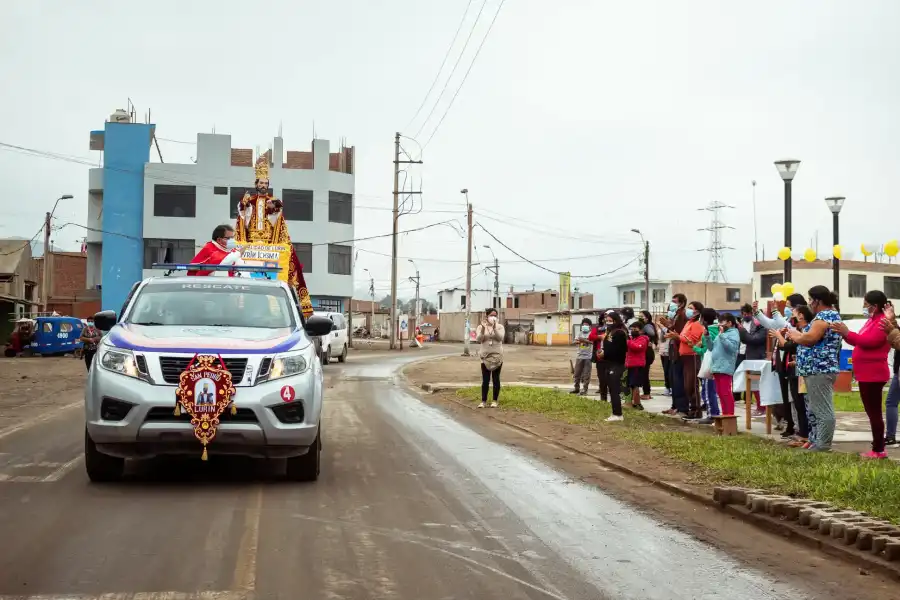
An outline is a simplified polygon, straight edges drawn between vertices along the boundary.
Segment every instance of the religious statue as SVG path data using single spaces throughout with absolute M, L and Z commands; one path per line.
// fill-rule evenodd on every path
M 256 163 L 255 194 L 245 193 L 238 205 L 238 215 L 235 228 L 235 241 L 241 243 L 288 244 L 291 249 L 288 277 L 288 283 L 297 290 L 301 305 L 301 310 L 305 317 L 309 317 L 313 312 L 313 308 L 300 263 L 294 250 L 282 211 L 283 203 L 269 193 L 269 164 L 267 155 L 261 155 Z

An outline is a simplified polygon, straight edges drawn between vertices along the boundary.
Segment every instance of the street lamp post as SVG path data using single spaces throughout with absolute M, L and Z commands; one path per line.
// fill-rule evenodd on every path
M 459 192 L 465 196 L 467 212 L 467 261 L 466 284 L 465 326 L 465 335 L 463 356 L 470 356 L 470 329 L 471 307 L 471 275 L 473 234 L 472 206 L 469 201 L 467 188 L 463 188 Z
M 52 263 L 51 235 L 52 223 L 52 219 L 59 202 L 73 198 L 71 194 L 66 194 L 59 197 L 55 202 L 51 211 L 47 212 L 45 216 L 43 270 L 41 288 L 42 304 L 43 312 L 48 312 L 52 283 L 52 271 L 54 267 Z
M 416 286 L 415 291 L 415 325 L 421 329 L 420 318 L 420 302 L 419 298 L 420 286 L 420 274 L 417 266 L 412 259 L 407 259 L 414 267 L 416 274 L 414 278 L 409 279 L 414 282 Z
M 825 198 L 826 203 L 833 216 L 833 245 L 836 246 L 839 244 L 839 214 L 845 201 L 845 197 L 834 196 Z M 840 261 L 836 256 L 832 255 L 833 269 L 833 291 L 839 298 L 840 266 Z
M 641 238 L 644 252 L 644 284 L 645 298 L 644 307 L 649 313 L 651 310 L 651 303 L 649 277 L 649 242 L 644 239 L 644 237 L 639 229 L 633 228 L 631 231 L 638 234 Z
M 482 247 L 490 250 L 494 262 L 493 267 L 488 267 L 488 270 L 492 270 L 494 275 L 494 299 L 492 302 L 492 307 L 498 310 L 501 308 L 499 293 L 499 265 L 498 260 L 490 245 L 486 244 Z
M 785 216 L 784 220 L 785 232 L 785 237 L 784 246 L 791 249 L 791 232 L 792 228 L 791 221 L 791 205 L 792 181 L 799 167 L 800 161 L 795 159 L 783 159 L 774 163 L 780 175 L 784 182 L 784 200 Z M 792 271 L 791 256 L 784 261 L 784 282 L 791 281 Z
M 368 327 L 370 339 L 371 339 L 375 324 L 374 320 L 375 310 L 375 303 L 374 296 L 375 292 L 374 283 L 374 279 L 369 269 L 365 268 L 364 267 L 364 271 L 369 274 L 370 282 L 370 286 L 369 290 L 370 294 L 370 322 Z

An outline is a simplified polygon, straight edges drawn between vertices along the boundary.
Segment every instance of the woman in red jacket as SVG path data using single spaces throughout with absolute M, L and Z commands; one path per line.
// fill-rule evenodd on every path
M 631 324 L 627 346 L 627 353 L 625 359 L 625 366 L 627 370 L 628 384 L 631 391 L 632 407 L 638 410 L 644 410 L 641 401 L 641 391 L 647 366 L 647 350 L 650 340 L 642 331 L 644 324 L 639 320 Z
M 882 395 L 884 387 L 890 378 L 890 370 L 886 359 L 891 346 L 880 323 L 885 318 L 884 309 L 888 302 L 886 295 L 881 291 L 874 290 L 866 293 L 863 304 L 863 311 L 869 318 L 858 332 L 851 332 L 843 322 L 831 323 L 831 329 L 841 335 L 847 343 L 854 346 L 852 353 L 852 363 L 854 375 L 859 385 L 860 397 L 870 422 L 873 438 L 872 451 L 862 454 L 862 458 L 886 458 L 884 435 L 885 429 L 882 411 Z

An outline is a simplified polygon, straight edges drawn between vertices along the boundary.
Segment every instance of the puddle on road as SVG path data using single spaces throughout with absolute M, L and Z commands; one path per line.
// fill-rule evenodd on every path
M 599 590 L 602 595 L 612 598 L 658 600 L 727 598 L 731 600 L 752 600 L 799 599 L 805 597 L 804 592 L 775 581 L 685 534 L 663 525 L 595 488 L 578 482 L 534 459 L 508 447 L 488 440 L 432 407 L 424 404 L 394 387 L 379 403 L 387 413 L 412 431 L 451 456 L 500 502 L 526 525 L 530 531 Z M 466 477 L 458 470 L 435 464 L 436 469 L 451 477 Z M 461 481 L 457 489 L 468 487 Z

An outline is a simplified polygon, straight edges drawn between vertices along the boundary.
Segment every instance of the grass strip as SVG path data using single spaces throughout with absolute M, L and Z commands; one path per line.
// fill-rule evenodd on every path
M 612 412 L 608 403 L 551 389 L 523 387 L 503 387 L 500 400 L 503 409 L 543 415 L 558 421 L 601 428 L 629 442 L 649 447 L 694 467 L 703 482 L 709 484 L 725 483 L 763 489 L 782 494 L 828 502 L 900 523 L 900 464 L 892 460 L 866 461 L 847 453 L 811 453 L 751 435 L 720 437 L 705 429 L 686 431 L 674 428 L 670 419 L 645 412 L 626 411 L 625 421 L 620 423 L 602 422 Z M 460 389 L 457 394 L 461 399 L 474 404 L 480 401 L 480 387 Z

